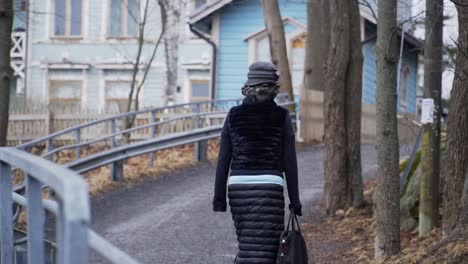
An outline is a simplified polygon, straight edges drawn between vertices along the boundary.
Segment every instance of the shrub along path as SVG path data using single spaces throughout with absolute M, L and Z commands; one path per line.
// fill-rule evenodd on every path
M 229 210 L 225 213 L 212 213 L 212 197 L 216 162 L 208 162 L 160 176 L 156 179 L 149 178 L 136 185 L 118 188 L 100 196 L 93 198 L 92 205 L 93 228 L 100 234 L 143 263 L 200 264 L 225 264 L 232 263 L 237 249 L 235 231 Z M 303 216 L 298 219 L 306 226 L 321 219 L 316 203 L 320 200 L 323 186 L 323 146 L 315 146 L 298 149 L 298 161 L 300 176 L 300 194 L 303 205 Z M 320 257 L 318 253 L 328 251 L 332 252 L 347 244 L 342 245 L 335 243 L 331 245 L 321 243 L 327 235 L 326 230 L 315 230 L 308 239 L 313 241 L 312 260 Z M 376 168 L 376 154 L 374 146 L 362 146 L 363 170 L 365 178 L 374 175 Z M 106 263 L 97 256 L 93 256 L 90 263 Z

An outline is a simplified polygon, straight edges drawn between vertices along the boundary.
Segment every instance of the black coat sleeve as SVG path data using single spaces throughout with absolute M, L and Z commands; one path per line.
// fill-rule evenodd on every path
M 230 114 L 228 113 L 224 123 L 221 135 L 221 139 L 217 165 L 215 179 L 214 193 L 213 206 L 213 211 L 225 212 L 227 207 L 226 202 L 226 188 L 232 155 L 232 147 L 230 135 L 229 131 L 230 129 L 229 122 L 229 118 Z
M 284 128 L 284 144 L 283 155 L 284 169 L 289 198 L 291 203 L 289 207 L 294 209 L 294 212 L 298 215 L 302 215 L 302 206 L 300 201 L 298 184 L 298 169 L 296 153 L 295 144 L 295 135 L 290 116 L 289 115 L 289 111 L 285 119 Z

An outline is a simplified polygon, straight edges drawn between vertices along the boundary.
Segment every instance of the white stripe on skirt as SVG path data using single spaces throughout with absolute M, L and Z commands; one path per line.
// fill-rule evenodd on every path
M 230 176 L 228 180 L 228 185 L 231 184 L 238 183 L 242 184 L 259 183 L 269 183 L 278 184 L 282 186 L 284 186 L 284 180 L 281 176 L 268 174 L 264 174 L 260 175 L 240 175 Z

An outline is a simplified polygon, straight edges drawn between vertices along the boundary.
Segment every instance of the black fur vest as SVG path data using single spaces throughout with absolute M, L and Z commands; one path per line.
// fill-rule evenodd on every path
M 289 117 L 287 109 L 279 106 L 273 101 L 258 103 L 251 102 L 245 98 L 242 104 L 231 109 L 229 118 L 230 134 L 232 145 L 232 155 L 231 170 L 275 170 L 280 172 L 284 171 L 282 159 L 284 130 L 285 117 Z

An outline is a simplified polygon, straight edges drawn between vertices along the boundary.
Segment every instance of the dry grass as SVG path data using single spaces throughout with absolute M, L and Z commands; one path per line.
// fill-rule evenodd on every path
M 155 159 L 153 166 L 149 166 L 149 154 L 147 154 L 126 160 L 124 166 L 124 172 L 125 182 L 115 182 L 110 179 L 110 171 L 109 166 L 102 167 L 86 173 L 84 175 L 85 180 L 88 182 L 90 194 L 93 195 L 101 194 L 114 188 L 126 184 L 132 184 L 140 182 L 146 178 L 151 177 L 157 177 L 164 174 L 169 173 L 175 170 L 195 165 L 197 163 L 194 159 L 194 147 L 192 144 L 179 147 L 158 151 L 154 153 Z M 216 159 L 219 145 L 218 140 L 209 141 L 208 154 L 208 159 Z

